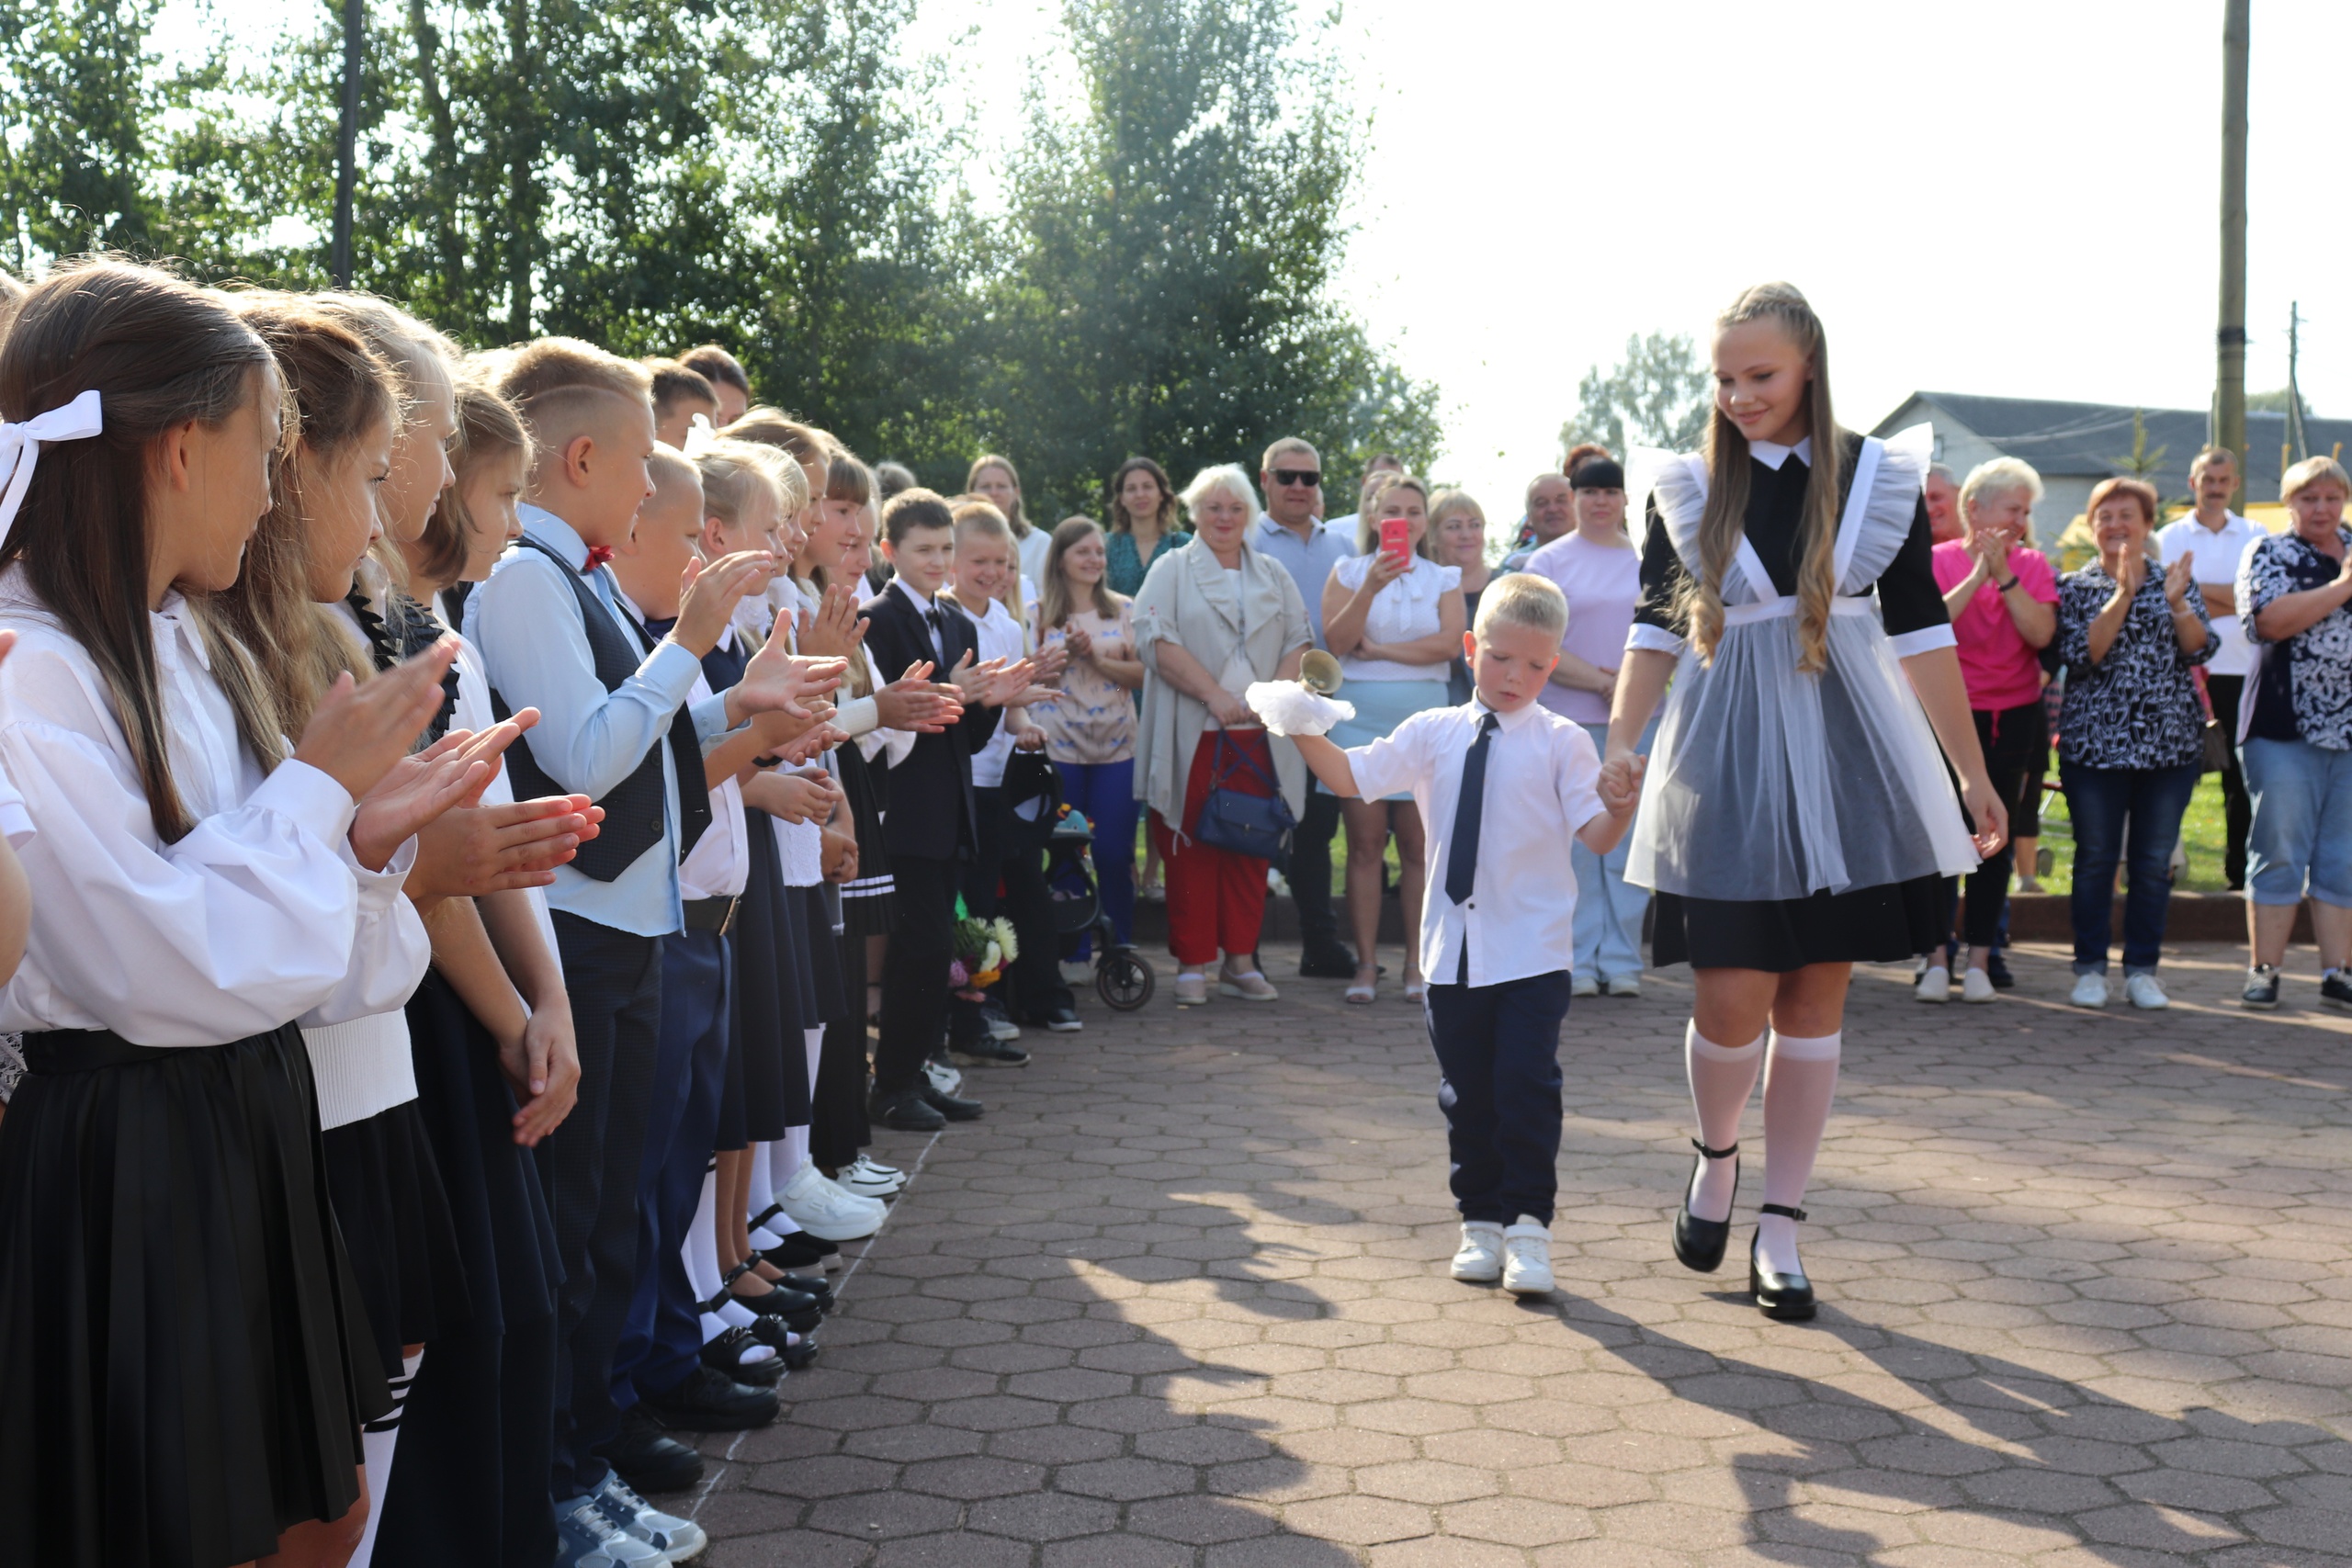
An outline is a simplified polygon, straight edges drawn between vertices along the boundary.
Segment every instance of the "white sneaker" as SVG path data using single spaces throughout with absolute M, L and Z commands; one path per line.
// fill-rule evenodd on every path
M 1519 1295 L 1550 1294 L 1554 1288 L 1548 1224 L 1524 1214 L 1503 1233 L 1505 1259 L 1501 1280 L 1506 1290 Z
M 1950 971 L 1942 964 L 1932 964 L 1922 972 L 1916 982 L 1914 991 L 1916 1000 L 1922 1003 L 1940 1005 L 1948 1003 L 1951 983 Z
M 558 1506 L 559 1552 L 556 1559 L 557 1568 L 655 1568 L 666 1561 L 662 1553 L 648 1542 L 628 1534 L 603 1515 L 592 1497 L 583 1496 Z
M 802 1168 L 783 1190 L 775 1193 L 773 1199 L 799 1227 L 822 1240 L 840 1242 L 861 1239 L 875 1234 L 887 1215 L 887 1207 L 878 1200 L 853 1195 L 808 1165 Z
M 2168 998 L 2154 975 L 2143 973 L 2129 976 L 2126 980 L 2125 994 L 2132 1006 L 2137 1009 L 2153 1010 L 2169 1008 Z
M 1994 1002 L 1998 998 L 1998 991 L 1984 970 L 1972 967 L 1965 972 L 1962 986 L 1962 1001 L 1971 1004 L 1983 1004 Z
M 1501 1277 L 1504 1227 L 1491 1222 L 1465 1221 L 1462 1223 L 1460 1246 L 1452 1261 L 1450 1271 L 1454 1280 L 1465 1282 L 1491 1283 Z
M 963 1076 L 960 1070 L 946 1063 L 927 1058 L 923 1068 L 925 1076 L 932 1088 L 944 1095 L 956 1096 L 962 1088 Z
M 1589 973 L 1579 972 L 1572 976 L 1571 998 L 1593 998 L 1600 994 L 1598 980 Z
M 832 1181 L 854 1197 L 879 1200 L 894 1196 L 903 1189 L 907 1181 L 903 1174 L 893 1171 L 886 1174 L 867 1165 L 862 1158 L 842 1168 Z
M 1074 987 L 1089 987 L 1094 984 L 1096 976 L 1096 965 L 1091 961 L 1064 961 L 1060 966 L 1061 978 L 1065 984 Z
M 2087 972 L 2079 976 L 2069 998 L 2072 1005 L 2092 1009 L 2104 1009 L 2109 998 L 2109 990 L 2106 976 L 2097 972 Z
M 1638 976 L 1634 975 L 1603 977 L 1601 984 L 1602 994 L 1611 998 L 1638 998 L 1641 995 L 1641 987 Z
M 693 1521 L 668 1515 L 652 1507 L 620 1478 L 616 1472 L 608 1470 L 606 1480 L 593 1495 L 600 1513 L 627 1535 L 653 1547 L 664 1565 L 685 1562 L 703 1551 L 708 1543 L 705 1531 Z

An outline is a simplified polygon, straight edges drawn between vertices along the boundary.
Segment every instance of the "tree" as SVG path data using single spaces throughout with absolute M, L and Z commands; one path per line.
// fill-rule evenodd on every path
M 1713 378 L 1690 335 L 1656 333 L 1628 336 L 1624 361 L 1605 375 L 1596 364 L 1578 385 L 1578 408 L 1560 430 L 1563 451 L 1587 441 L 1599 442 L 1622 458 L 1632 445 L 1650 446 L 1675 451 L 1695 450 L 1704 434 L 1713 400 Z
M 983 419 L 993 440 L 1023 457 L 1029 491 L 1053 511 L 1096 504 L 1106 475 L 1129 454 L 1153 455 L 1180 479 L 1204 465 L 1239 460 L 1249 468 L 1274 435 L 1301 434 L 1336 462 L 1384 442 L 1425 461 L 1438 441 L 1435 390 L 1406 378 L 1331 301 L 1331 280 L 1344 250 L 1343 204 L 1358 166 L 1358 130 L 1333 52 L 1295 28 L 1289 0 L 1065 0 L 1064 28 L 1086 96 L 1081 112 L 1061 116 L 1033 88 L 1028 137 L 1014 159 L 1010 220 L 980 245 L 987 305 Z
M 148 177 L 157 104 L 149 35 L 164 0 L 6 0 L 0 7 L 0 107 L 9 132 L 0 139 L 0 188 L 5 188 L 11 265 L 21 274 L 51 258 L 102 245 L 137 251 L 150 246 L 160 207 Z

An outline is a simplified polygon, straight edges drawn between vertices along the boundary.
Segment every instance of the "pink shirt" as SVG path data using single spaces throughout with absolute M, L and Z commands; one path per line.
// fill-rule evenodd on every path
M 1567 601 L 1569 616 L 1562 649 L 1600 668 L 1613 670 L 1622 667 L 1627 637 L 1640 592 L 1640 552 L 1632 547 L 1594 544 L 1572 530 L 1532 553 L 1524 569 L 1555 582 Z M 1537 700 L 1545 707 L 1580 724 L 1606 723 L 1612 702 L 1608 694 L 1567 687 L 1548 682 Z
M 1958 653 L 1972 709 L 1998 711 L 2031 703 L 2041 695 L 2041 675 L 2038 654 L 2020 636 L 1994 582 L 1987 580 L 1953 620 Z M 2009 569 L 2033 601 L 2054 605 L 2060 597 L 2047 558 L 2033 549 L 2015 548 L 2008 557 Z M 1939 589 L 1947 593 L 1969 576 L 1976 562 L 1962 541 L 1953 541 L 1934 547 L 1931 562 Z

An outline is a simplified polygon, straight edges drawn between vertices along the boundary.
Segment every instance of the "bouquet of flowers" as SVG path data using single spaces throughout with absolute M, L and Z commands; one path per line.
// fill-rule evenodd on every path
M 951 961 L 949 979 L 957 996 L 968 1001 L 979 1001 L 981 989 L 998 981 L 1006 966 L 1018 956 L 1018 944 L 1012 923 L 1005 918 L 982 919 L 962 914 L 959 902 L 959 916 L 955 928 L 955 958 Z

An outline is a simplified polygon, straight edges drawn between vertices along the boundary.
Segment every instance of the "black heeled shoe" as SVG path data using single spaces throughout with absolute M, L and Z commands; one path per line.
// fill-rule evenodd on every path
M 1689 1208 L 1690 1195 L 1704 1161 L 1736 1157 L 1738 1144 L 1719 1150 L 1711 1148 L 1694 1138 L 1691 1145 L 1699 1151 L 1700 1162 L 1694 1164 L 1691 1178 L 1686 1184 L 1682 1202 L 1672 1226 L 1672 1247 L 1677 1259 L 1693 1271 L 1713 1272 L 1720 1267 L 1727 1248 L 1732 1224 L 1728 1216 L 1721 1221 L 1705 1221 L 1693 1216 Z M 1736 1197 L 1737 1168 L 1735 1165 L 1734 1203 Z
M 1817 1303 L 1815 1291 L 1804 1272 L 1781 1273 L 1762 1271 L 1757 1260 L 1757 1241 L 1751 1240 L 1749 1287 L 1756 1304 L 1767 1317 L 1781 1321 L 1804 1321 L 1815 1318 Z M 1759 1213 L 1784 1217 L 1800 1224 L 1808 1218 L 1804 1211 L 1790 1206 L 1768 1203 L 1759 1206 Z

